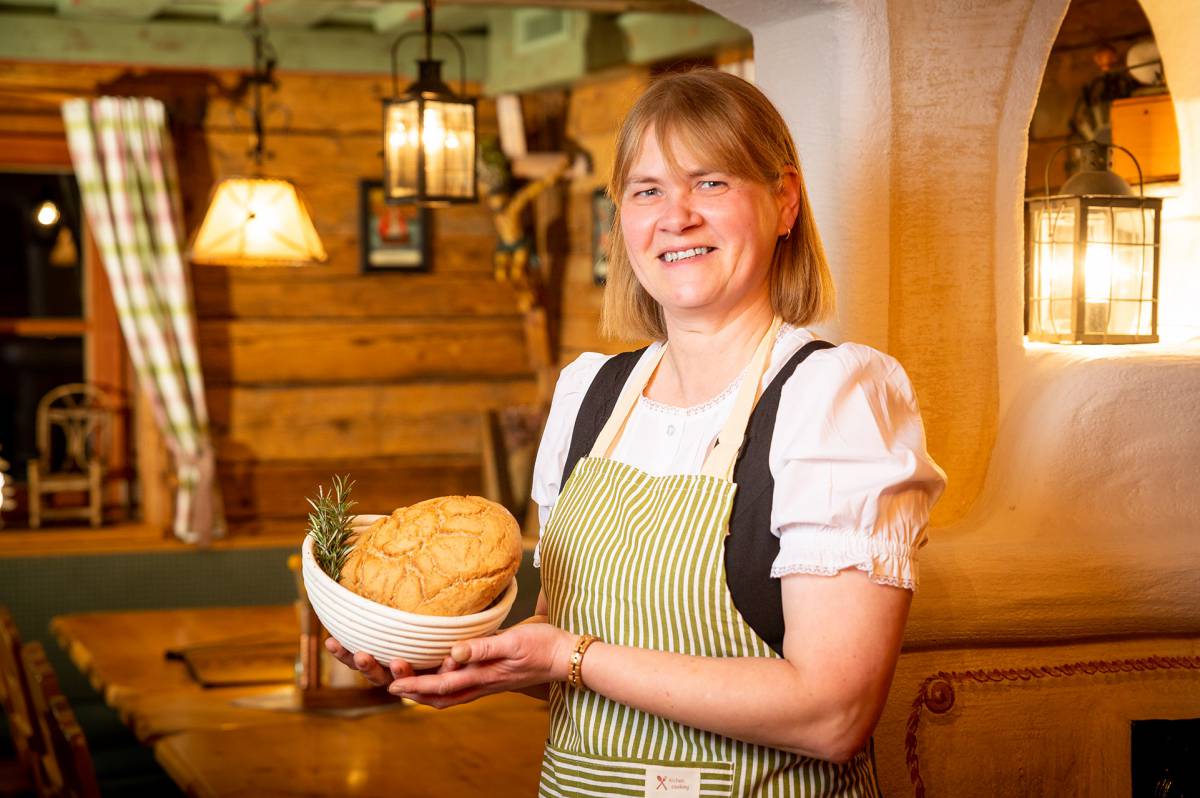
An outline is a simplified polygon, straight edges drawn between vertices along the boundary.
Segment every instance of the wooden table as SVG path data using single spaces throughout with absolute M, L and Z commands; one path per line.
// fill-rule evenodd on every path
M 314 713 L 273 711 L 233 705 L 237 698 L 271 695 L 288 687 L 201 688 L 189 675 L 183 663 L 165 659 L 165 651 L 257 633 L 273 637 L 299 632 L 293 608 L 285 606 L 76 614 L 53 619 L 52 629 L 74 662 L 144 743 L 152 744 L 163 767 L 190 796 L 350 795 L 355 796 L 534 795 L 548 721 L 544 703 L 509 693 L 440 712 L 417 706 L 399 706 L 354 719 Z

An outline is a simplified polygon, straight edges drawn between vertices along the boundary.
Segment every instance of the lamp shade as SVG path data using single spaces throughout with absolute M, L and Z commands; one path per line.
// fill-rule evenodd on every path
M 324 261 L 327 257 L 299 191 L 291 181 L 279 179 L 234 177 L 222 180 L 215 189 L 208 210 L 192 243 L 191 260 L 196 264 L 243 266 L 276 266 L 307 265 Z

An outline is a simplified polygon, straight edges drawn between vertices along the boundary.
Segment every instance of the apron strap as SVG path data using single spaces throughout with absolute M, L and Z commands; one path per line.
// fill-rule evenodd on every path
M 732 477 L 737 457 L 744 439 L 749 420 L 762 390 L 762 378 L 766 371 L 782 320 L 777 316 L 757 347 L 730 414 L 704 464 L 700 473 L 729 481 Z
M 613 410 L 596 440 L 589 456 L 605 458 L 610 457 L 617 441 L 623 431 L 635 405 L 658 366 L 666 350 L 665 343 L 631 374 L 618 398 Z
M 731 478 L 741 442 L 744 438 L 749 419 L 761 391 L 762 377 L 769 364 L 770 356 L 782 320 L 775 316 L 769 329 L 758 344 L 728 419 L 718 436 L 716 444 L 705 460 L 701 473 L 727 480 Z M 664 356 L 668 344 L 664 344 L 630 375 L 605 425 L 596 440 L 590 456 L 609 458 L 625 427 L 634 407 Z

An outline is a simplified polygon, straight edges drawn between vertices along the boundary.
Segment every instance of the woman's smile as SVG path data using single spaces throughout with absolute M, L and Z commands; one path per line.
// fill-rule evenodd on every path
M 658 259 L 668 264 L 677 264 L 687 262 L 693 262 L 702 259 L 707 255 L 716 251 L 716 247 L 698 246 L 685 248 L 670 250 L 660 255 Z

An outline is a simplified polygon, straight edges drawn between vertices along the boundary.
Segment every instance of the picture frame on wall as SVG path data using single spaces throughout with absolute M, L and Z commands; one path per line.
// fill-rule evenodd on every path
M 606 283 L 608 271 L 608 251 L 612 228 L 615 220 L 616 207 L 609 197 L 605 189 L 599 188 L 592 193 L 592 207 L 593 281 L 595 285 L 602 286 Z
M 366 273 L 413 273 L 428 272 L 431 267 L 430 246 L 431 230 L 430 209 L 412 204 L 389 204 L 384 201 L 382 181 L 373 179 L 361 179 L 360 184 L 360 228 L 361 272 Z

